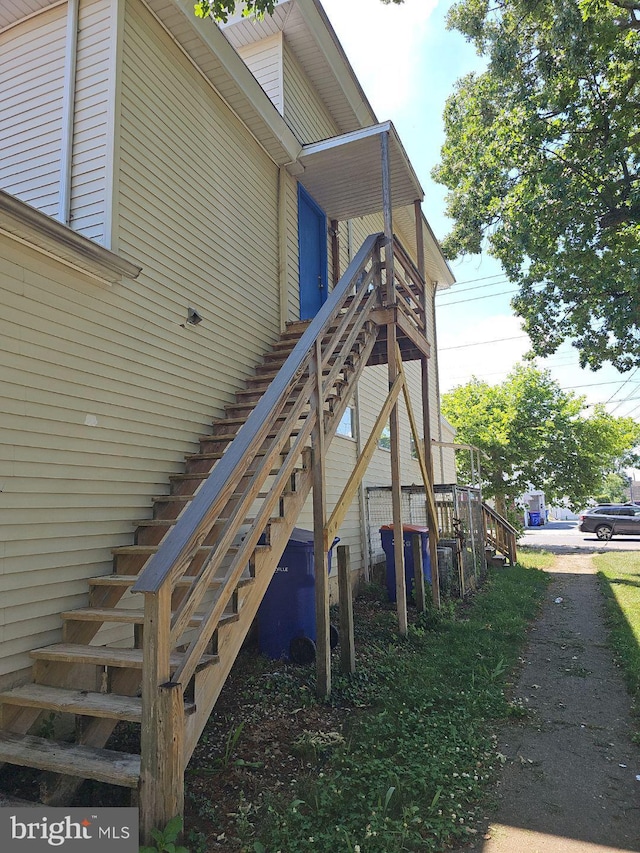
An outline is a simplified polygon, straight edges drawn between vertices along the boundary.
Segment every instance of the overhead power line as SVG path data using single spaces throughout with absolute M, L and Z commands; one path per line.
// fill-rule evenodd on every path
M 456 281 L 456 284 L 470 284 L 478 282 L 501 277 L 504 278 L 504 271 L 499 273 L 493 274 L 488 276 L 480 277 L 472 279 L 460 281 Z
M 498 293 L 487 294 L 466 299 L 453 301 L 440 304 L 437 307 L 438 309 L 480 300 L 484 300 L 505 295 L 511 295 L 517 293 L 517 289 L 514 290 L 502 291 Z
M 492 344 L 528 338 L 528 335 L 525 334 L 516 336 L 477 342 L 470 343 L 448 347 L 439 347 L 439 352 L 459 349 Z
M 613 401 L 617 404 L 615 408 L 610 414 L 612 414 L 622 404 L 627 402 L 631 402 L 636 400 L 640 400 L 640 397 L 630 397 L 620 401 Z M 608 401 L 601 401 L 597 403 L 593 403 L 585 404 L 585 408 L 592 407 L 596 405 L 607 405 Z
M 499 285 L 512 283 L 504 276 L 496 281 L 490 283 L 467 288 L 458 288 L 457 283 L 452 287 L 454 288 L 442 292 L 436 291 L 438 295 L 442 294 L 442 298 L 448 297 L 462 293 L 488 289 Z
M 606 402 L 610 402 L 617 392 L 622 390 L 625 386 L 632 378 L 636 374 L 640 368 L 636 368 L 626 379 L 622 381 L 619 389 L 616 390 Z

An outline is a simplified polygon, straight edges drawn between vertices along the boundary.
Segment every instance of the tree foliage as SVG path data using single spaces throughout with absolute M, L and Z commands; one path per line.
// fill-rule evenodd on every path
M 639 458 L 633 449 L 640 441 L 640 426 L 631 418 L 615 418 L 598 405 L 588 417 L 583 416 L 584 398 L 562 390 L 549 374 L 530 366 L 518 365 L 501 385 L 494 385 L 475 379 L 443 395 L 442 412 L 457 430 L 456 441 L 477 446 L 482 452 L 482 483 L 485 496 L 495 498 L 500 512 L 531 487 L 544 491 L 548 502 L 567 497 L 572 507 L 578 509 L 604 490 L 606 475 L 626 465 L 637 464 Z M 461 478 L 468 474 L 466 456 L 460 452 Z
M 618 473 L 611 473 L 606 475 L 602 492 L 594 496 L 598 503 L 624 503 L 628 498 L 628 478 Z
M 521 287 L 512 305 L 523 318 L 535 353 L 548 356 L 565 339 L 572 339 L 580 352 L 581 364 L 596 368 L 608 360 L 623 372 L 640 363 L 640 2 L 636 0 L 462 0 L 450 9 L 448 25 L 461 31 L 489 61 L 485 72 L 460 79 L 445 108 L 446 139 L 434 178 L 448 187 L 448 212 L 455 224 L 443 247 L 448 257 L 479 253 L 485 245 L 500 260 L 509 279 Z
M 217 21 L 226 22 L 229 16 L 233 14 L 236 8 L 241 6 L 241 0 L 197 0 L 194 7 L 195 15 L 200 18 L 211 17 Z M 277 4 L 277 0 L 245 0 L 242 4 L 242 15 L 248 17 L 253 14 L 260 16 L 267 14 L 272 14 Z M 405 0 L 380 0 L 387 5 L 391 3 L 400 4 Z

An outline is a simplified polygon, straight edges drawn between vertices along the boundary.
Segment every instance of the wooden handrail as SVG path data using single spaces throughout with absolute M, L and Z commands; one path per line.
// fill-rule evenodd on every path
M 487 504 L 483 502 L 483 510 L 495 520 L 497 521 L 511 533 L 517 535 L 518 535 L 518 530 L 513 526 L 503 517 Z
M 168 578 L 189 560 L 195 548 L 199 546 L 198 535 L 207 519 L 211 519 L 226 501 L 245 472 L 248 463 L 243 464 L 266 438 L 279 402 L 300 377 L 300 371 L 318 335 L 337 315 L 347 293 L 368 263 L 374 250 L 385 238 L 380 234 L 373 234 L 367 238 L 327 300 L 306 330 L 263 396 L 249 416 L 224 454 L 151 559 L 146 565 L 132 588 L 132 592 L 157 593 Z
M 485 541 L 497 550 L 508 556 L 511 565 L 515 564 L 517 557 L 517 541 L 518 531 L 505 519 L 489 506 L 483 502 L 482 507 L 484 529 L 485 531 Z

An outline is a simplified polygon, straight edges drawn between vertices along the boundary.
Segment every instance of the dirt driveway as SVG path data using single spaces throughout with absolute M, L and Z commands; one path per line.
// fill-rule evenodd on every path
M 465 849 L 477 853 L 608 853 L 615 851 L 640 851 L 640 747 L 631 741 L 630 700 L 606 643 L 602 601 L 590 555 L 557 556 L 542 615 L 532 630 L 515 694 L 529 711 L 523 721 L 504 728 L 498 748 L 504 757 L 504 769 L 496 793 L 496 808 L 487 816 L 489 824 L 483 839 L 480 833 L 474 846 Z

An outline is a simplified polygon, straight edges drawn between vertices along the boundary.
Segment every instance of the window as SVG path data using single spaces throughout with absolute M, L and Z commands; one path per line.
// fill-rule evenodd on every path
M 348 406 L 343 415 L 336 429 L 336 434 L 344 437 L 353 438 L 355 437 L 354 424 L 354 407 Z

